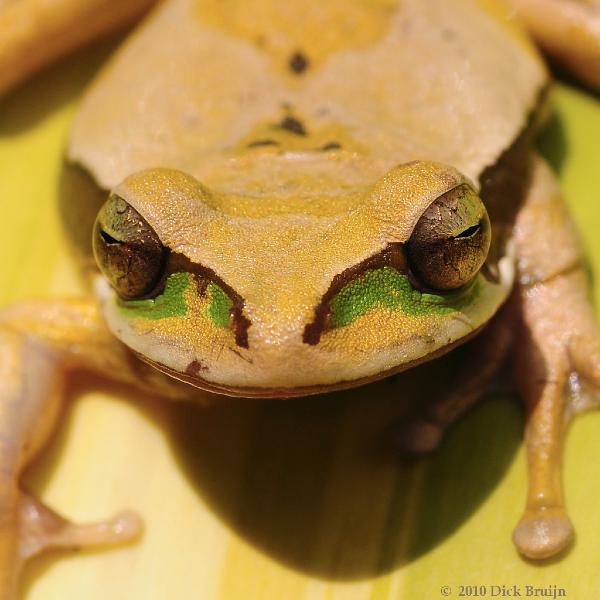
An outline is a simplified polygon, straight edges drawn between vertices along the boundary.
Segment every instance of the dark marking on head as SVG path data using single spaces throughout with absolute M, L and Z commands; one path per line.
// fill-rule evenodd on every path
M 441 30 L 441 36 L 444 40 L 449 42 L 453 42 L 457 37 L 456 31 L 453 31 L 455 30 L 448 28 L 446 28 Z
M 317 345 L 320 340 L 322 333 L 328 329 L 331 313 L 330 302 L 341 290 L 347 284 L 368 271 L 389 266 L 394 268 L 403 273 L 408 273 L 408 267 L 403 245 L 399 243 L 391 243 L 384 250 L 347 269 L 335 276 L 329 288 L 322 298 L 315 310 L 313 321 L 305 326 L 303 337 L 303 342 L 310 345 Z
M 198 360 L 193 360 L 186 368 L 185 373 L 193 377 L 197 376 L 203 371 L 209 371 L 208 367 L 204 365 Z
M 280 144 L 276 141 L 271 139 L 259 139 L 248 143 L 247 147 L 250 148 L 259 147 L 272 146 L 276 146 Z
M 236 349 L 232 347 L 227 347 L 227 349 L 237 356 L 242 360 L 248 363 L 249 364 L 254 364 L 254 362 L 251 357 L 248 356 L 244 356 L 241 352 Z
M 335 141 L 331 141 L 323 145 L 320 149 L 323 151 L 329 151 L 334 150 L 341 149 L 341 144 Z
M 307 136 L 307 131 L 304 125 L 301 121 L 294 117 L 289 115 L 284 117 L 277 127 L 298 135 L 303 136 Z
M 239 346 L 243 348 L 249 348 L 248 337 L 248 330 L 252 322 L 241 312 L 241 308 L 234 307 L 233 311 L 234 323 L 234 331 L 236 343 Z
M 203 297 L 206 293 L 208 286 L 211 282 L 219 286 L 232 302 L 231 315 L 231 327 L 235 336 L 236 343 L 239 347 L 248 348 L 248 330 L 252 323 L 243 313 L 245 302 L 243 298 L 229 285 L 224 281 L 211 269 L 200 264 L 195 263 L 182 254 L 176 253 L 171 253 L 167 267 L 167 273 L 183 272 L 190 273 L 194 276 L 197 291 L 199 296 Z
M 206 294 L 210 281 L 208 278 L 195 275 L 194 278 L 196 285 L 196 289 L 199 297 L 203 298 Z
M 309 60 L 301 51 L 297 51 L 290 57 L 288 65 L 291 71 L 295 74 L 299 75 L 305 72 L 309 68 L 310 64 Z

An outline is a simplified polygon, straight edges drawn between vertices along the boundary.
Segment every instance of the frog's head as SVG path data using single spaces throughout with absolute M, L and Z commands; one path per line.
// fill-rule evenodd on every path
M 143 359 L 174 376 L 202 388 L 242 396 L 290 396 L 355 385 L 400 370 L 443 352 L 472 334 L 494 314 L 507 295 L 514 277 L 511 260 L 501 259 L 492 278 L 485 265 L 491 238 L 488 214 L 473 185 L 453 168 L 424 161 L 395 167 L 373 185 L 350 192 L 342 210 L 327 209 L 328 198 L 303 198 L 305 210 L 285 209 L 267 196 L 249 203 L 214 193 L 188 174 L 168 169 L 145 170 L 128 178 L 114 190 L 98 215 L 94 236 L 95 255 L 103 275 L 99 287 L 104 315 L 111 331 Z M 259 203 L 273 203 L 265 210 Z

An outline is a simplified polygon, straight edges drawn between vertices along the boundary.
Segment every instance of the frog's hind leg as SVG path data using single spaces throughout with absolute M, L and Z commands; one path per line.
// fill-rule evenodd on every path
M 510 302 L 475 339 L 471 341 L 465 349 L 461 368 L 447 386 L 448 391 L 429 402 L 419 415 L 407 419 L 393 426 L 391 430 L 391 440 L 394 448 L 404 454 L 419 455 L 430 453 L 438 447 L 446 431 L 474 404 L 479 400 L 504 363 L 512 341 L 512 310 Z
M 600 0 L 509 0 L 539 45 L 553 58 L 580 79 L 596 90 L 600 92 Z
M 81 301 L 26 302 L 0 311 L 0 600 L 15 599 L 19 570 L 26 559 L 46 549 L 60 547 L 77 547 L 128 542 L 139 534 L 142 525 L 134 514 L 123 513 L 112 519 L 94 524 L 76 525 L 61 517 L 20 487 L 19 478 L 24 469 L 42 449 L 54 429 L 61 412 L 64 382 L 72 369 L 85 368 L 160 393 L 161 383 L 151 371 L 132 357 L 124 347 L 112 337 L 102 324 L 93 302 Z M 162 386 L 162 393 L 168 393 L 167 387 Z
M 40 68 L 56 60 L 81 46 L 119 27 L 135 22 L 156 0 L 35 0 L 34 0 L 17 0 L 6 3 L 0 2 L 0 95 L 9 90 Z

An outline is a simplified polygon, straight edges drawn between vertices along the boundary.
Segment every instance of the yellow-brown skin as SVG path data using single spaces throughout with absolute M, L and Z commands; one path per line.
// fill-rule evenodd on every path
M 528 27 L 532 35 L 544 50 L 556 61 L 580 80 L 595 90 L 600 89 L 600 2 L 596 0 L 583 0 L 567 2 L 560 0 L 508 0 Z
M 418 219 L 435 199 L 469 179 L 475 182 L 525 128 L 547 81 L 547 72 L 525 35 L 509 20 L 495 21 L 472 2 L 417 2 L 333 2 L 309 7 L 266 0 L 253 3 L 256 22 L 244 17 L 247 5 L 177 0 L 159 8 L 96 81 L 80 108 L 69 141 L 68 158 L 88 170 L 103 189 L 112 189 L 142 215 L 166 247 L 211 270 L 244 299 L 244 316 L 250 320 L 248 348 L 236 347 L 233 333 L 224 332 L 202 316 L 200 305 L 184 318 L 157 320 L 130 319 L 102 292 L 103 313 L 112 332 L 142 357 L 185 378 L 188 364 L 202 365 L 198 385 L 239 395 L 298 395 L 376 378 L 451 346 L 487 322 L 507 296 L 514 276 L 508 259 L 497 283 L 480 277 L 481 294 L 455 314 L 408 317 L 399 311 L 371 310 L 346 327 L 325 332 L 317 346 L 303 342 L 303 332 L 335 277 L 396 243 L 406 243 Z M 436 55 L 436 65 L 415 69 L 415 56 Z M 299 74 L 289 63 L 299 53 L 309 65 Z M 465 50 L 485 44 L 486 51 L 464 58 Z M 322 37 L 320 23 L 335 23 Z M 223 71 L 235 69 L 235 77 L 223 77 Z
M 412 315 L 378 305 L 348 324 L 323 330 L 318 342 L 308 344 L 302 336 L 335 278 L 392 245 L 406 245 L 423 213 L 440 197 L 464 183 L 478 188 L 492 167 L 531 124 L 548 76 L 536 52 L 505 6 L 491 0 L 380 0 L 282 3 L 272 0 L 230 3 L 172 0 L 161 5 L 101 75 L 83 103 L 71 135 L 67 157 L 91 174 L 100 188 L 111 189 L 137 211 L 172 255 L 207 270 L 243 301 L 240 310 L 249 324 L 245 345 L 230 327 L 218 327 L 205 317 L 206 297 L 186 289 L 186 313 L 150 322 L 127 314 L 103 277 L 95 277 L 101 311 L 92 300 L 25 303 L 0 312 L 0 429 L 11 442 L 1 449 L 0 600 L 13 598 L 21 563 L 47 547 L 128 541 L 140 528 L 131 514 L 93 526 L 74 526 L 19 489 L 18 475 L 43 445 L 55 423 L 64 380 L 73 369 L 86 369 L 173 397 L 185 397 L 191 390 L 136 358 L 194 385 L 238 395 L 295 395 L 359 384 L 443 353 L 490 323 L 472 344 L 472 360 L 458 376 L 456 386 L 398 432 L 397 443 L 407 451 L 432 450 L 445 430 L 476 398 L 512 347 L 516 349 L 515 380 L 526 402 L 530 485 L 525 514 L 514 533 L 516 547 L 529 558 L 545 558 L 565 548 L 573 534 L 563 506 L 559 472 L 562 437 L 571 408 L 566 387 L 581 383 L 600 386 L 600 337 L 589 303 L 579 247 L 551 172 L 535 153 L 524 154 L 520 168 L 525 197 L 505 199 L 511 205 L 522 201 L 515 222 L 491 223 L 495 236 L 515 225 L 475 284 L 480 288 L 453 312 Z M 51 58 L 129 19 L 149 1 L 125 11 L 116 0 L 33 2 L 0 2 L 0 68 L 2 91 L 42 64 L 35 49 L 45 45 Z M 586 76 L 600 44 L 597 3 L 589 2 L 589 17 L 579 23 L 589 37 L 589 45 L 563 58 Z M 536 23 L 534 1 L 512 1 Z M 554 0 L 558 22 L 567 3 Z M 80 33 L 72 38 L 57 34 L 71 27 Z M 19 17 L 25 24 L 17 37 L 13 25 Z

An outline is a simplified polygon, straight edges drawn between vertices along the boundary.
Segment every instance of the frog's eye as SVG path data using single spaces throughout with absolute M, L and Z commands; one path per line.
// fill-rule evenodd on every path
M 95 258 L 100 269 L 120 296 L 125 299 L 141 298 L 153 292 L 161 280 L 168 251 L 164 247 L 155 232 L 140 214 L 121 198 L 113 194 L 109 198 L 100 211 L 96 220 L 93 237 L 93 246 Z
M 471 281 L 479 271 L 486 259 L 491 242 L 490 222 L 484 205 L 473 189 L 467 185 L 461 185 L 448 192 L 432 203 L 418 221 L 407 244 L 407 254 L 411 271 L 417 279 L 427 287 L 441 291 L 457 289 Z

